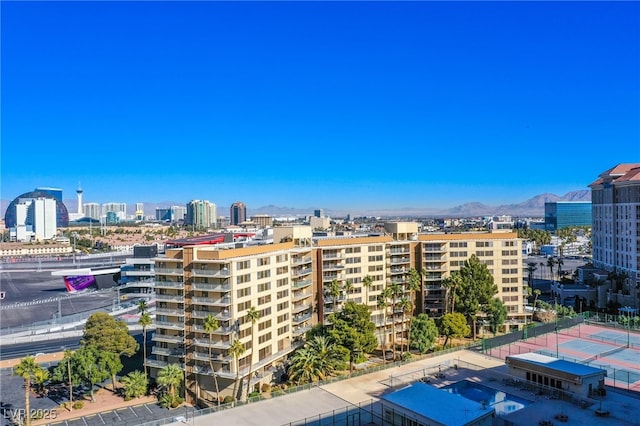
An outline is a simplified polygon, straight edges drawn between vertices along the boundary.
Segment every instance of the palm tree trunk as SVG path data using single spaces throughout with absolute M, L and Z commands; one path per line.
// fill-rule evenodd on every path
M 209 333 L 209 361 L 216 390 L 216 396 L 217 404 L 215 405 L 220 405 L 219 387 L 216 374 L 215 371 L 212 358 L 212 344 L 211 346 L 212 338 L 212 333 Z
M 31 388 L 30 378 L 26 378 L 25 381 L 25 424 L 26 426 L 30 426 L 31 424 L 30 409 L 30 386 Z
M 396 315 L 395 314 L 395 296 L 392 303 L 392 347 L 393 359 L 395 363 L 396 357 L 396 350 L 395 339 L 396 335 L 395 324 L 395 319 Z
M 70 359 L 71 358 L 67 358 L 68 379 L 69 381 L 69 402 L 70 400 L 69 407 L 69 411 L 73 411 L 73 383 L 71 374 Z
M 144 370 L 145 380 L 148 380 L 147 365 L 146 361 L 147 359 L 147 353 L 146 348 L 147 350 L 146 339 L 146 327 L 147 326 L 143 327 L 143 366 Z

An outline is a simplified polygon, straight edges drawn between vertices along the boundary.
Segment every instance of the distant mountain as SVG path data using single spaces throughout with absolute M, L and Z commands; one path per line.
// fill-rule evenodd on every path
M 324 210 L 325 214 L 331 217 L 343 217 L 349 214 L 354 216 L 409 217 L 440 217 L 444 216 L 457 217 L 473 217 L 482 216 L 505 215 L 524 217 L 544 217 L 544 208 L 545 202 L 565 201 L 591 201 L 591 190 L 580 190 L 567 193 L 562 196 L 549 193 L 537 195 L 520 203 L 495 206 L 486 205 L 480 202 L 471 202 L 445 209 L 422 208 L 410 207 L 395 209 L 374 209 L 366 211 L 354 210 L 337 210 L 326 208 Z M 303 208 L 285 207 L 268 205 L 252 209 L 250 207 L 247 212 L 248 216 L 259 214 L 268 214 L 275 217 L 282 216 L 301 216 L 312 215 L 316 207 Z M 160 202 L 144 202 L 145 216 L 155 216 L 155 208 L 164 208 L 174 205 L 185 205 L 186 202 L 168 201 Z M 66 199 L 64 202 L 69 212 L 77 212 L 77 199 Z M 0 210 L 3 216 L 11 200 L 0 200 Z M 217 210 L 219 215 L 227 216 L 229 212 L 229 206 L 218 206 Z M 127 204 L 127 214 L 134 214 L 135 204 Z

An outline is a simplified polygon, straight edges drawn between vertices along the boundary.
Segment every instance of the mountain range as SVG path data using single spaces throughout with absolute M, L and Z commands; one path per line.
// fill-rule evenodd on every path
M 476 202 L 467 203 L 444 209 L 411 207 L 390 209 L 349 210 L 343 210 L 324 208 L 324 214 L 331 217 L 344 217 L 349 214 L 353 216 L 400 217 L 470 217 L 504 215 L 520 217 L 544 217 L 544 208 L 545 202 L 565 201 L 591 201 L 591 190 L 579 190 L 566 193 L 561 196 L 549 193 L 541 194 L 519 203 L 494 206 Z M 311 215 L 318 207 L 299 208 L 269 205 L 257 208 L 247 208 L 247 215 L 266 214 L 276 217 L 293 216 L 304 216 Z M 165 207 L 173 205 L 184 205 L 184 202 L 170 201 L 144 202 L 145 216 L 154 216 L 156 207 Z M 77 199 L 65 199 L 64 202 L 69 212 L 77 212 Z M 229 207 L 218 206 L 218 214 L 228 216 Z M 0 209 L 4 212 L 11 200 L 0 200 Z M 134 214 L 135 205 L 128 205 L 128 214 Z

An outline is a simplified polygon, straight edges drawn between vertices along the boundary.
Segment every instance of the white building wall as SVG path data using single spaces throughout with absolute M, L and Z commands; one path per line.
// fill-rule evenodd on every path
M 48 240 L 54 238 L 57 232 L 56 217 L 56 200 L 45 198 L 39 198 L 34 200 L 33 207 L 34 211 L 33 218 L 33 226 L 35 234 L 37 240 Z

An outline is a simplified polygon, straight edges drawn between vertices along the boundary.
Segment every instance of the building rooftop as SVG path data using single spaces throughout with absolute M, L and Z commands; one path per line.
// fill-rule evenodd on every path
M 597 374 L 606 373 L 606 371 L 601 369 L 578 363 L 567 361 L 544 355 L 537 353 L 531 352 L 517 355 L 511 355 L 507 356 L 505 361 L 507 365 L 512 360 L 521 360 L 540 366 L 557 371 L 579 376 L 587 376 Z
M 403 407 L 419 415 L 443 424 L 450 426 L 465 425 L 494 412 L 494 407 L 484 406 L 478 402 L 465 398 L 460 395 L 451 393 L 420 382 L 417 382 L 389 394 L 383 396 L 382 399 Z

